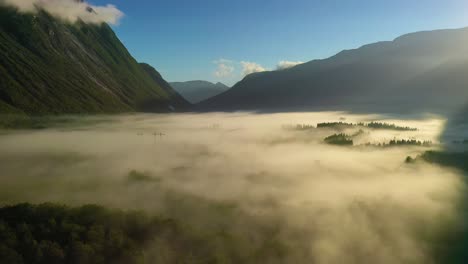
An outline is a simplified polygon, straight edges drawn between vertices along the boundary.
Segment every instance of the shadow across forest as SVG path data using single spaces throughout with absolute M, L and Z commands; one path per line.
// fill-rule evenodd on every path
M 317 129 L 316 124 L 338 120 L 354 123 L 382 120 L 400 127 L 413 127 L 418 129 L 371 129 L 355 138 L 356 143 L 367 142 L 383 143 L 395 138 L 428 140 L 436 141 L 443 126 L 443 119 L 395 120 L 377 116 L 346 115 L 340 112 L 263 115 L 244 113 L 231 114 L 137 115 L 66 119 L 56 122 L 54 118 L 20 131 L 5 129 L 0 136 L 0 207 L 0 263 L 279 263 L 447 263 L 446 259 L 463 259 L 464 240 L 458 234 L 467 230 L 463 225 L 464 216 L 460 199 L 464 185 L 457 171 L 423 162 L 404 165 L 403 157 L 421 155 L 426 149 L 413 146 L 398 146 L 390 148 L 349 148 L 326 144 L 323 138 L 338 132 L 353 135 L 354 131 L 338 131 L 329 128 Z M 310 124 L 298 130 L 290 128 L 287 124 Z M 14 123 L 13 127 L 29 127 L 29 122 Z
M 455 170 L 459 173 L 463 175 L 464 186 L 457 204 L 453 205 L 458 213 L 458 220 L 454 222 L 454 225 L 449 228 L 450 231 L 445 233 L 440 242 L 440 246 L 435 247 L 434 255 L 436 256 L 437 263 L 465 263 L 468 258 L 468 225 L 468 160 L 468 150 L 466 130 L 468 108 L 465 108 L 448 121 L 444 131 L 441 136 L 441 139 L 444 143 L 445 147 L 441 150 L 433 150 L 427 151 L 420 155 L 416 160 L 406 159 L 410 163 L 422 161 L 435 165 Z

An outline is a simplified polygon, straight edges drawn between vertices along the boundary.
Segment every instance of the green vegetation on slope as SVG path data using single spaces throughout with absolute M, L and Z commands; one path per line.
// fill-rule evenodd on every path
M 93 25 L 79 22 L 72 24 L 61 21 L 42 11 L 36 14 L 22 14 L 11 8 L 0 6 L 0 109 L 1 113 L 23 112 L 30 114 L 91 113 L 110 113 L 136 111 L 163 111 L 182 110 L 189 105 L 180 95 L 164 87 L 165 83 L 162 79 L 156 80 L 149 74 L 147 68 L 137 63 L 107 24 Z
M 89 119 L 82 116 L 61 115 L 59 116 L 30 116 L 22 114 L 0 114 L 0 129 L 5 129 L 10 130 L 17 129 L 32 129 L 34 130 L 39 129 L 54 128 L 54 127 L 63 129 L 64 128 L 72 128 L 92 125 L 103 122 L 110 121 L 110 117 L 98 116 L 89 116 Z

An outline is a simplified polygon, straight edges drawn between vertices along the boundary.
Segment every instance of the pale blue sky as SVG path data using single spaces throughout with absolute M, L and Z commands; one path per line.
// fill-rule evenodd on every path
M 280 61 L 306 61 L 330 56 L 344 49 L 356 48 L 364 44 L 384 40 L 390 40 L 402 34 L 416 31 L 446 28 L 455 28 L 468 26 L 468 1 L 464 0 L 341 0 L 198 0 L 89 0 L 94 4 L 113 4 L 126 14 L 118 26 L 113 26 L 117 34 L 137 60 L 149 63 L 159 70 L 167 81 L 182 81 L 198 79 L 213 81 L 221 81 L 231 85 L 243 77 L 243 70 L 275 69 Z

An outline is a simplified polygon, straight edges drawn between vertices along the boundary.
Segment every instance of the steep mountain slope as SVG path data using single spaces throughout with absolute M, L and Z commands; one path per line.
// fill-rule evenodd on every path
M 388 42 L 382 42 L 364 46 L 358 49 L 344 51 L 328 59 L 311 61 L 286 70 L 251 74 L 224 93 L 209 99 L 199 104 L 199 110 L 258 110 L 263 111 L 327 109 L 338 110 L 399 112 L 411 111 L 416 112 L 428 110 L 441 112 L 450 111 L 468 100 L 468 28 L 452 30 L 442 30 L 409 34 Z
M 23 14 L 12 8 L 0 5 L 0 112 L 21 112 L 29 114 L 88 113 L 106 113 L 136 111 L 160 111 L 183 110 L 190 106 L 188 102 L 170 88 L 160 75 L 149 70 L 147 65 L 139 65 L 126 49 L 107 24 L 87 24 L 81 21 L 74 23 L 64 22 L 43 11 L 37 13 Z
M 229 87 L 219 82 L 215 84 L 207 81 L 195 80 L 197 81 L 177 82 L 170 82 L 171 86 L 185 98 L 192 103 L 197 103 L 217 95 L 228 90 Z

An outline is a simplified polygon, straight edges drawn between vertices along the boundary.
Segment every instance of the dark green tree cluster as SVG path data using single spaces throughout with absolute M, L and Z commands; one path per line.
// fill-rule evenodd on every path
M 376 129 L 396 130 L 399 131 L 417 131 L 417 129 L 416 128 L 412 128 L 407 126 L 403 127 L 404 126 L 398 126 L 394 124 L 385 123 L 377 122 L 372 122 L 367 124 L 361 123 L 357 124 L 360 126 L 365 126 L 369 128 Z
M 82 115 L 68 115 L 46 116 L 30 116 L 18 114 L 0 114 L 0 129 L 12 130 L 17 129 L 30 129 L 37 130 L 51 128 L 55 127 L 66 128 L 73 128 L 93 125 L 105 122 L 109 122 L 113 119 L 106 117 L 94 117 L 88 118 Z
M 355 127 L 356 125 L 351 123 L 341 122 L 327 122 L 325 123 L 319 123 L 317 124 L 317 128 L 348 128 Z
M 259 226 L 247 216 L 242 218 L 255 235 L 249 233 L 244 234 L 234 233 L 225 225 L 215 225 L 200 229 L 177 220 L 150 216 L 142 212 L 127 212 L 108 209 L 100 206 L 90 205 L 79 207 L 70 207 L 52 204 L 32 205 L 28 203 L 0 208 L 0 264 L 93 264 L 174 263 L 208 264 L 223 263 L 287 263 L 286 259 L 291 248 L 282 242 L 277 225 Z M 203 210 L 210 208 L 207 212 L 215 213 L 214 219 L 222 218 L 224 224 L 231 216 L 231 206 L 214 204 L 205 206 Z M 179 198 L 175 199 L 179 206 L 184 206 L 184 201 Z M 232 217 L 243 217 L 236 213 L 232 213 Z M 256 235 L 256 242 L 249 244 Z
M 64 126 L 78 123 L 78 119 L 65 116 L 29 116 L 22 114 L 0 114 L 0 129 L 42 129 L 49 128 L 55 126 Z
M 127 213 L 107 209 L 98 206 L 90 205 L 74 208 L 49 204 L 35 205 L 22 204 L 18 205 L 0 208 L 0 263 L 42 263 L 46 264 L 63 263 L 142 263 L 144 259 L 142 247 L 151 239 L 161 232 L 175 228 L 174 222 L 156 218 L 151 218 L 142 213 L 135 212 Z
M 395 139 L 391 140 L 387 143 L 378 143 L 374 144 L 372 143 L 368 143 L 364 144 L 364 146 L 383 147 L 388 147 L 407 146 L 413 146 L 426 147 L 430 147 L 433 145 L 431 141 L 422 141 L 414 139 L 407 139 L 409 140 L 401 139 Z
M 392 124 L 379 122 L 375 122 L 365 123 L 361 122 L 356 124 L 343 122 L 327 122 L 325 123 L 321 123 L 317 124 L 317 128 L 329 128 L 340 129 L 358 127 L 364 127 L 374 129 L 396 130 L 397 131 L 417 131 L 417 129 L 406 126 L 407 127 L 399 126 Z
M 1 114 L 0 117 L 0 128 L 3 129 L 42 129 L 47 127 L 47 120 L 43 119 L 39 120 L 39 118 L 35 118 L 20 114 Z
M 324 140 L 327 144 L 336 145 L 347 146 L 351 146 L 353 145 L 353 141 L 351 137 L 350 136 L 343 133 L 339 134 L 335 134 L 325 138 Z
M 432 142 L 430 141 L 421 141 L 414 139 L 405 140 L 405 139 L 400 140 L 396 139 L 394 139 L 389 141 L 388 146 L 426 146 L 428 147 L 432 145 Z

